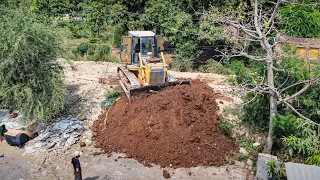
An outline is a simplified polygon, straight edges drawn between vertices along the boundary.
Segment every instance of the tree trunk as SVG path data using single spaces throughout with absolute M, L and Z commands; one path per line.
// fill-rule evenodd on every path
M 268 60 L 266 61 L 267 65 L 267 75 L 268 85 L 270 89 L 269 92 L 269 127 L 268 136 L 266 140 L 266 144 L 264 148 L 264 153 L 269 154 L 271 153 L 273 142 L 273 119 L 275 115 L 276 117 L 277 111 L 277 98 L 278 100 L 277 94 L 273 91 L 275 88 L 274 82 L 273 65 L 273 60 L 274 60 L 272 47 L 271 46 L 266 38 L 264 38 L 262 42 L 263 47 L 264 47 L 267 52 L 267 54 Z
M 277 113 L 277 96 L 275 92 L 271 90 L 270 89 L 269 96 L 269 127 L 268 136 L 266 140 L 266 144 L 264 149 L 264 153 L 269 154 L 271 153 L 273 142 L 273 137 L 272 139 L 273 133 L 273 119 L 274 117 Z M 274 88 L 274 81 L 273 66 L 273 62 L 271 61 L 272 62 L 267 62 L 267 73 L 268 85 L 270 88 Z

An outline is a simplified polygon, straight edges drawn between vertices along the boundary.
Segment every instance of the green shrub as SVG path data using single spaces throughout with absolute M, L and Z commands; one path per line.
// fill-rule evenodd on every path
M 253 139 L 252 139 L 249 137 L 244 136 L 242 137 L 241 138 L 237 140 L 237 144 L 241 147 L 247 150 L 249 153 L 254 150 L 254 148 L 253 143 L 254 143 Z
M 303 157 L 304 158 L 320 153 L 319 144 L 319 137 L 315 125 L 308 121 L 299 119 L 297 121 L 297 132 L 293 135 L 288 136 L 283 138 L 283 143 L 285 147 L 285 157 L 288 161 L 290 159 L 295 155 L 299 155 Z
M 206 62 L 205 64 L 200 66 L 199 69 L 200 72 L 207 73 L 213 73 L 225 75 L 229 75 L 232 74 L 232 71 L 228 68 L 224 66 L 220 63 L 212 59 L 211 59 L 207 61 Z
M 255 97 L 255 95 L 251 93 L 249 93 L 243 97 L 244 102 L 251 101 L 250 103 L 244 105 L 243 108 L 243 112 L 244 112 L 242 117 L 243 121 L 248 123 L 250 129 L 256 131 L 264 131 L 268 130 L 269 118 L 269 109 L 268 105 L 269 103 L 269 99 L 267 94 L 260 94 Z
M 274 128 L 274 135 L 277 137 L 290 136 L 288 135 L 296 134 L 297 130 L 297 120 L 299 120 L 295 116 L 291 114 L 285 115 L 278 114 L 273 120 Z
M 56 33 L 46 26 L 37 22 L 37 18 L 32 14 L 16 10 L 7 12 L 0 16 L 0 83 L 0 95 L 3 101 L 1 105 L 21 110 L 24 116 L 24 120 L 28 122 L 33 120 L 47 122 L 57 115 L 63 110 L 66 99 L 66 90 L 63 84 L 63 80 L 61 74 L 61 68 L 55 60 L 58 56 L 60 51 L 59 43 Z
M 90 44 L 82 42 L 76 49 L 78 50 L 76 51 L 77 53 L 78 54 L 83 57 L 87 52 L 88 48 L 89 48 Z
M 79 33 L 80 29 L 79 26 L 72 23 L 69 23 L 68 22 L 67 27 L 72 34 L 73 37 L 76 38 L 80 38 L 81 36 Z
M 107 58 L 108 63 L 109 62 L 120 63 L 120 59 L 112 55 L 109 55 Z
M 268 175 L 272 177 L 270 178 L 273 180 L 278 180 L 287 179 L 285 178 L 286 174 L 284 164 L 282 161 L 278 166 L 277 166 L 274 160 L 270 160 L 272 161 L 269 161 L 267 165 Z
M 299 3 L 308 4 L 308 2 L 298 2 L 298 4 L 288 4 L 280 8 L 279 13 L 279 20 L 280 18 L 279 26 L 287 35 L 292 36 L 310 38 L 320 38 L 320 14 L 319 9 L 315 8 L 318 6 L 312 4 L 306 5 L 299 5 Z
M 292 158 L 294 154 L 293 154 L 296 149 L 297 151 L 298 147 L 298 138 L 292 135 L 289 136 L 284 138 L 283 139 L 283 143 L 285 146 L 285 159 L 287 160 Z
M 249 155 L 246 155 L 239 153 L 236 155 L 237 160 L 240 161 L 245 161 L 249 159 Z
M 93 55 L 95 54 L 96 50 L 96 45 L 90 44 L 88 44 L 86 53 L 88 56 Z
M 313 165 L 320 166 L 320 154 L 315 154 L 311 156 L 310 156 L 306 159 L 305 163 L 309 165 Z
M 233 126 L 230 122 L 226 121 L 220 121 L 218 125 L 219 130 L 225 135 L 229 137 L 232 137 L 233 133 L 234 124 Z
M 86 43 L 81 43 L 76 49 L 72 50 L 72 52 L 75 56 L 79 55 L 83 57 L 85 55 L 87 55 L 86 58 L 87 61 L 108 61 L 113 60 L 114 62 L 114 59 L 110 58 L 110 52 L 111 50 L 109 46 L 105 45 L 97 45 Z
M 174 55 L 175 53 L 173 61 L 169 64 L 170 68 L 183 72 L 190 71 L 192 71 L 193 67 L 193 60 L 197 55 L 197 50 L 195 45 L 188 42 L 187 42 L 183 44 L 179 44 L 177 49 L 175 50 Z
M 105 45 L 98 45 L 96 48 L 95 55 L 101 58 L 102 59 L 106 59 L 106 58 L 110 53 L 111 50 L 109 46 Z
M 102 37 L 100 37 L 102 41 L 107 42 L 110 40 L 111 40 L 112 36 L 112 34 L 111 33 L 107 33 L 102 35 L 100 36 Z
M 242 137 L 236 141 L 239 146 L 240 147 L 244 148 L 249 154 L 248 155 L 247 154 L 248 158 L 252 159 L 256 159 L 258 155 L 258 152 L 261 151 L 261 147 L 260 146 L 258 147 L 254 147 L 253 144 L 254 144 L 254 140 L 252 138 L 245 136 Z
M 175 55 L 174 58 L 174 59 L 169 65 L 170 69 L 172 69 L 183 72 L 192 71 L 193 67 L 193 59 L 191 59 L 193 58 L 183 57 L 179 55 Z
M 121 92 L 119 88 L 116 88 L 112 89 L 107 89 L 106 93 L 105 94 L 105 98 L 107 99 L 111 99 L 118 98 L 120 96 L 120 92 Z
M 113 46 L 117 48 L 119 48 L 121 44 L 121 41 L 122 37 L 125 33 L 125 29 L 123 24 L 118 24 L 114 26 L 112 32 L 113 36 L 112 41 Z
M 88 38 L 90 44 L 91 43 L 95 43 L 99 41 L 99 38 L 94 35 L 92 35 Z

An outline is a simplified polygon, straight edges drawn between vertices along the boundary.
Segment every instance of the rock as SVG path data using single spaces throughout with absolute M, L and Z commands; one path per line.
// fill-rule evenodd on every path
M 252 145 L 255 147 L 257 147 L 261 145 L 259 142 L 256 142 Z
M 43 147 L 43 143 L 41 142 L 37 142 L 36 144 L 35 142 L 35 148 L 37 149 L 41 149 L 39 148 Z
M 247 165 L 251 167 L 253 165 L 253 161 L 250 159 L 247 160 Z
M 86 143 L 84 142 L 80 142 L 80 147 L 85 147 L 86 145 Z
M 94 137 L 95 137 L 99 134 L 97 132 L 93 132 L 92 135 Z
M 89 130 L 88 130 L 84 133 L 85 137 L 89 138 L 93 138 L 91 137 L 93 136 L 91 131 Z
M 165 170 L 163 170 L 163 176 L 166 180 L 167 179 L 171 177 L 169 173 Z
M 154 125 L 152 121 L 147 121 L 147 125 L 149 126 L 153 126 Z
M 86 139 L 85 141 L 86 145 L 90 146 L 92 143 L 93 142 L 89 139 Z
M 241 162 L 239 161 L 235 161 L 235 165 L 237 166 L 241 166 Z
M 240 148 L 239 153 L 243 154 L 244 155 L 249 155 L 249 154 L 246 149 L 245 149 L 241 147 Z
M 25 147 L 25 153 L 24 151 L 23 155 L 28 154 L 33 154 L 36 150 L 32 148 L 34 147 L 30 146 L 27 146 L 29 147 Z

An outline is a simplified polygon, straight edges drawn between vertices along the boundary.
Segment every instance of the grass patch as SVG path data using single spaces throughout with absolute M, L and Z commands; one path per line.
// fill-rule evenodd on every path
M 239 153 L 236 155 L 237 160 L 240 161 L 245 161 L 249 159 L 249 155 L 246 155 Z
M 227 108 L 224 108 L 222 113 L 226 115 L 239 116 L 240 116 L 240 111 L 238 109 L 229 107 L 225 107 Z
M 219 130 L 225 135 L 229 137 L 232 137 L 233 133 L 233 128 L 236 127 L 229 122 L 227 121 L 220 121 L 218 125 Z
M 250 159 L 255 160 L 257 158 L 258 154 L 259 151 L 261 150 L 259 146 L 258 147 L 254 147 L 253 144 L 254 144 L 254 140 L 253 139 L 249 137 L 244 136 L 242 137 L 241 138 L 237 140 L 237 144 L 240 145 L 238 146 L 243 148 L 250 154 L 246 155 L 242 155 L 244 156 L 248 156 L 249 157 L 245 159 Z M 237 155 L 237 157 L 238 159 L 242 159 L 245 157 L 242 157 L 239 155 Z M 239 158 L 238 157 L 239 156 Z

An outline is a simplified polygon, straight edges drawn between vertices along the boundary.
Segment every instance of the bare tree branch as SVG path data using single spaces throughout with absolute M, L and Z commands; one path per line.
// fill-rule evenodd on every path
M 285 72 L 285 70 L 283 69 L 278 69 L 274 67 L 273 66 L 273 70 L 280 72 Z
M 288 107 L 299 116 L 304 119 L 310 121 L 310 122 L 319 126 L 319 124 L 306 117 L 297 111 L 292 105 L 285 101 L 283 103 Z
M 318 82 L 320 79 L 320 77 L 318 77 L 314 79 L 301 81 L 286 87 L 286 88 L 281 89 L 279 92 L 281 93 L 295 86 L 303 84 L 311 83 L 312 84 Z
M 254 23 L 257 33 L 261 39 L 262 36 L 262 33 L 259 25 L 258 18 L 258 0 L 255 0 L 254 7 Z
M 308 90 L 309 86 L 310 88 L 310 83 L 307 84 L 300 90 L 294 94 L 290 96 L 283 99 L 279 99 L 277 103 L 278 105 L 282 103 L 283 102 L 285 102 L 295 98 L 298 96 L 299 96 L 307 90 Z
M 268 22 L 268 27 L 272 27 L 270 26 L 274 21 L 274 19 L 277 13 L 278 8 L 282 2 L 282 0 L 277 0 L 277 2 L 275 6 L 272 14 Z

